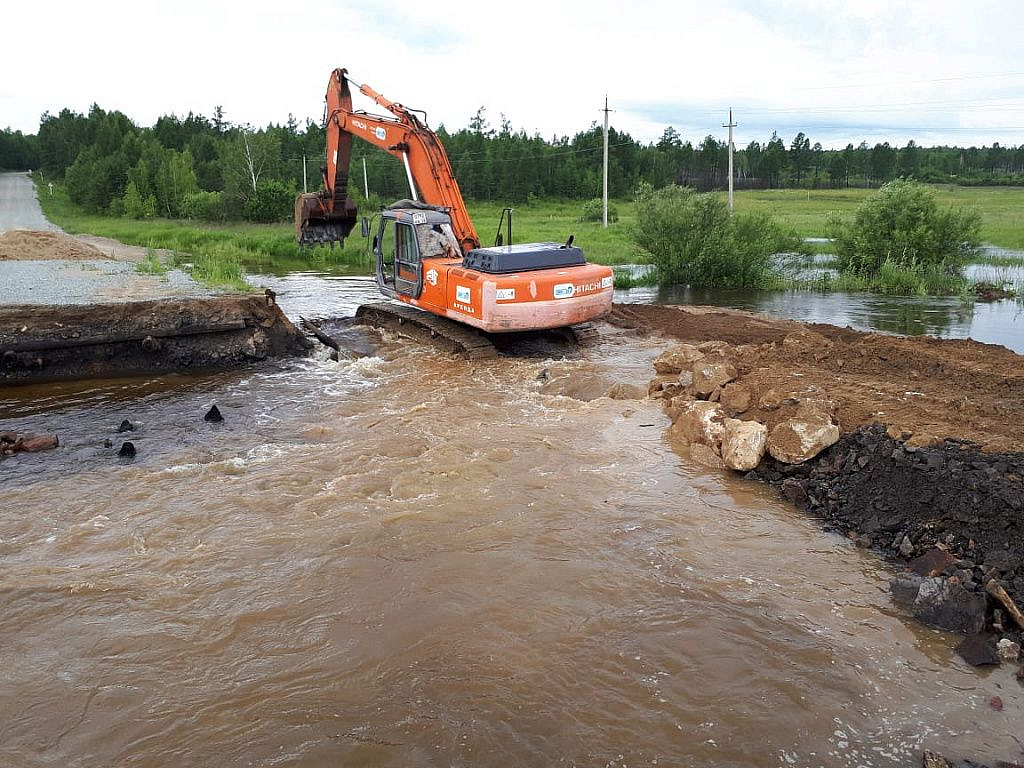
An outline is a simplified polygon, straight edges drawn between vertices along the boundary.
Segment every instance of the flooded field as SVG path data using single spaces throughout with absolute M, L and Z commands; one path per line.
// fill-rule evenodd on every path
M 645 386 L 662 343 L 614 333 L 583 355 L 553 348 L 472 365 L 395 338 L 358 334 L 360 356 L 335 362 L 309 358 L 238 373 L 9 388 L 0 391 L 0 426 L 61 435 L 62 450 L 1 461 L 0 764 L 21 766 L 166 765 L 282 766 L 687 765 L 911 766 L 924 748 L 981 760 L 1021 759 L 1018 719 L 1024 697 L 1009 668 L 979 673 L 952 656 L 953 637 L 916 626 L 888 597 L 888 571 L 876 559 L 778 501 L 771 490 L 688 463 L 662 435 L 667 420 L 656 403 L 601 397 L 616 383 Z M 366 279 L 305 275 L 266 279 L 290 317 L 343 314 L 376 292 Z M 115 457 L 126 437 L 139 449 L 131 463 Z M 226 417 L 220 425 L 202 420 L 213 402 Z M 121 420 L 132 420 L 135 432 L 116 434 Z M 997 694 L 1006 707 L 997 713 L 986 702 Z

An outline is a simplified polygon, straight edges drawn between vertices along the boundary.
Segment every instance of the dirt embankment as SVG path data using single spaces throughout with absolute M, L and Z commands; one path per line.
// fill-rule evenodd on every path
M 105 377 L 141 373 L 235 367 L 270 357 L 300 353 L 309 348 L 309 342 L 266 295 L 229 295 L 225 296 L 70 306 L 20 306 L 0 307 L 0 384 L 51 379 Z
M 810 325 L 720 308 L 617 305 L 610 319 L 616 325 L 657 333 L 686 342 L 723 341 L 735 347 L 730 356 L 740 373 L 739 381 L 751 390 L 754 405 L 769 391 L 818 390 L 837 404 L 836 419 L 843 434 L 877 421 L 911 436 L 912 444 L 926 444 L 948 438 L 972 441 L 988 452 L 1024 451 L 1024 358 L 1002 347 L 965 340 L 942 340 L 925 337 L 901 337 L 861 332 L 820 324 Z M 793 416 L 794 408 L 783 405 L 779 408 L 750 415 L 770 427 Z

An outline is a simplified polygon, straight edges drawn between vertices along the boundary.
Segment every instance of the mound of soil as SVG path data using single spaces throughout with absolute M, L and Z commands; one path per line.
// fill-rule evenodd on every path
M 64 233 L 26 230 L 11 230 L 0 234 L 0 261 L 9 260 L 95 260 L 108 258 L 101 251 Z
M 968 440 L 988 452 L 1024 451 L 1024 358 L 1003 347 L 966 340 L 943 340 L 926 337 L 901 337 L 867 333 L 820 324 L 811 325 L 721 308 L 617 305 L 609 319 L 614 324 L 644 332 L 657 332 L 685 342 L 724 341 L 735 347 L 728 356 L 740 373 L 738 381 L 751 391 L 753 405 L 769 392 L 819 392 L 837 404 L 836 417 L 843 434 L 877 422 L 911 435 L 913 444 L 936 443 L 948 438 Z M 794 415 L 784 406 L 775 410 L 754 410 L 744 415 L 771 426 Z

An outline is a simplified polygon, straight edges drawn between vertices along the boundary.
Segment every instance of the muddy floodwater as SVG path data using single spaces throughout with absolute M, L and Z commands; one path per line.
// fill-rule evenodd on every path
M 63 447 L 50 454 L 22 454 L 0 461 L 0 766 L 754 766 L 912 766 L 925 748 L 978 760 L 1021 759 L 1022 690 L 1008 668 L 976 672 L 953 656 L 954 637 L 919 627 L 890 601 L 886 566 L 777 499 L 770 489 L 688 463 L 665 440 L 667 420 L 656 403 L 602 397 L 617 382 L 645 387 L 661 342 L 612 333 L 583 356 L 544 347 L 482 363 L 467 363 L 405 341 L 353 333 L 354 360 L 307 359 L 215 376 L 68 383 L 0 390 L 1 428 L 59 433 Z M 292 316 L 355 305 L 373 290 L 366 280 L 274 279 L 279 301 Z M 130 463 L 115 457 L 122 440 L 133 440 L 139 455 Z M 212 402 L 224 413 L 222 424 L 202 420 Z M 132 420 L 135 432 L 116 434 L 122 419 Z

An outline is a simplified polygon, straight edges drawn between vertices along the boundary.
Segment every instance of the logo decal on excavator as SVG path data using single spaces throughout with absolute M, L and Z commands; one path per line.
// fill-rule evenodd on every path
M 558 299 L 574 297 L 575 292 L 575 286 L 571 283 L 564 283 L 562 284 L 558 284 L 554 286 L 554 298 Z
M 436 269 L 431 269 L 426 272 L 425 278 L 426 282 L 432 286 L 436 286 L 438 278 L 438 273 Z
M 382 127 L 376 127 L 374 133 L 378 140 L 383 141 L 386 139 L 386 130 Z
M 468 304 L 471 304 L 471 292 L 470 288 L 462 286 L 456 286 L 456 301 Z

